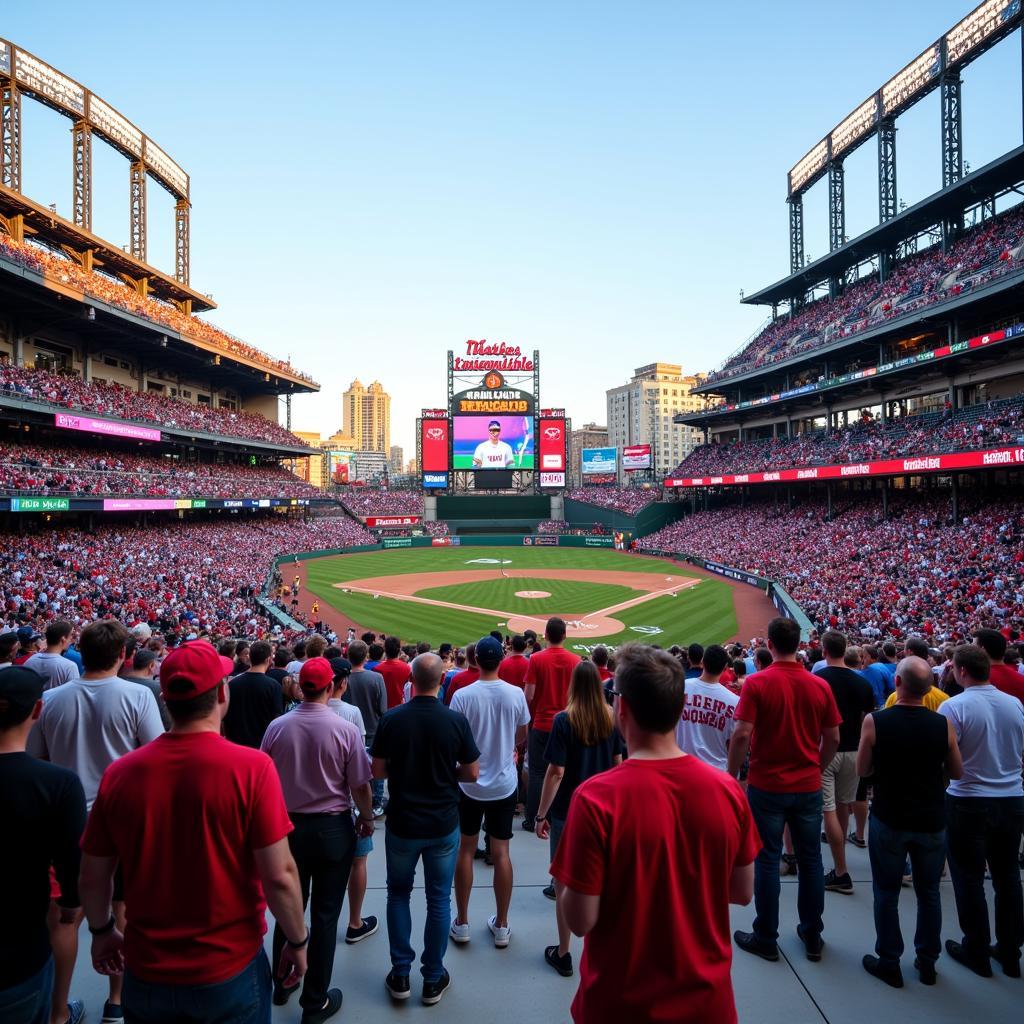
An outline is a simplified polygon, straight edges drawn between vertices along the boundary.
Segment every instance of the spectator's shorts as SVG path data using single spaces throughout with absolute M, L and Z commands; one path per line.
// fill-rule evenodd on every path
M 846 804 L 853 803 L 856 799 L 860 779 L 856 770 L 856 751 L 836 752 L 831 762 L 822 774 L 822 791 L 823 811 L 836 811 L 837 803 Z
M 478 801 L 461 793 L 459 806 L 460 831 L 463 836 L 478 835 L 483 821 L 488 837 L 497 840 L 510 840 L 512 836 L 514 815 L 517 793 L 514 791 L 507 797 L 492 801 Z

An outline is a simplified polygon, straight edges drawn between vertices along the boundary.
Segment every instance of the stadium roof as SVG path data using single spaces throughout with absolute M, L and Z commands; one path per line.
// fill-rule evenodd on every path
M 776 283 L 743 298 L 743 304 L 764 305 L 787 302 L 801 297 L 811 289 L 833 278 L 839 279 L 849 269 L 885 251 L 895 250 L 899 243 L 960 214 L 982 200 L 1013 190 L 1024 181 L 1024 146 L 1020 146 L 902 212 L 888 221 L 874 227 L 842 246 Z

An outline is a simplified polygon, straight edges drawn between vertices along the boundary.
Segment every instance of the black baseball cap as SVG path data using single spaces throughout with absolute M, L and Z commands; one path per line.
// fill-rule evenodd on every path
M 504 650 L 502 644 L 492 636 L 488 635 L 477 641 L 475 654 L 478 666 L 482 669 L 489 671 L 496 669 L 504 658 Z
M 45 678 L 34 670 L 19 666 L 14 666 L 0 670 L 0 715 L 13 717 L 19 722 L 23 722 L 37 702 L 41 699 L 45 684 Z
M 497 420 L 491 420 L 488 425 L 488 430 L 495 428 L 501 430 L 501 423 Z
M 346 678 L 351 674 L 352 668 L 351 662 L 347 659 L 342 657 L 328 659 L 336 682 L 341 679 Z

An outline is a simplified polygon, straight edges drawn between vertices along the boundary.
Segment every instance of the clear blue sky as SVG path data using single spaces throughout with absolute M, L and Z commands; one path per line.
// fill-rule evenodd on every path
M 814 142 L 973 6 L 968 0 L 863 0 L 854 8 L 804 0 L 697 5 L 689 0 L 488 4 L 415 0 L 278 3 L 181 0 L 172 7 L 7 0 L 0 32 L 83 83 L 135 121 L 191 173 L 193 205 L 192 283 L 218 300 L 214 322 L 272 353 L 287 355 L 322 382 L 322 395 L 295 401 L 293 426 L 330 433 L 340 426 L 340 394 L 352 378 L 380 379 L 393 396 L 393 440 L 411 454 L 415 414 L 445 400 L 445 351 L 473 337 L 541 350 L 543 402 L 565 406 L 577 424 L 605 417 L 604 389 L 625 382 L 634 367 L 656 360 L 679 362 L 689 371 L 713 369 L 759 325 L 765 311 L 739 306 L 737 296 L 783 277 L 788 268 L 785 172 Z M 970 67 L 964 83 L 965 153 L 974 168 L 1021 142 L 1020 42 L 1016 35 Z M 69 214 L 71 198 L 69 122 L 31 102 L 25 109 L 25 191 Z M 898 122 L 899 193 L 910 204 L 940 187 L 938 92 Z M 101 143 L 95 151 L 95 230 L 119 245 L 127 240 L 127 164 Z M 847 161 L 848 229 L 853 236 L 877 219 L 875 146 L 872 141 Z M 150 259 L 173 268 L 171 197 L 150 184 Z M 827 251 L 826 194 L 821 182 L 806 198 L 807 250 L 816 257 Z

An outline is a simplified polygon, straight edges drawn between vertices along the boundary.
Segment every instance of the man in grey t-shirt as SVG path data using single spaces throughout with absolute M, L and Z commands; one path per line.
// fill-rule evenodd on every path
M 361 712 L 365 729 L 367 752 L 372 745 L 380 718 L 388 711 L 386 686 L 383 676 L 378 672 L 366 670 L 364 666 L 368 655 L 368 645 L 362 641 L 354 641 L 348 647 L 348 658 L 352 667 L 348 680 L 348 689 L 342 699 L 357 707 Z M 379 817 L 383 812 L 384 780 L 374 779 L 372 783 L 373 791 L 374 814 Z
M 73 625 L 65 620 L 55 620 L 46 627 L 45 634 L 46 647 L 44 651 L 34 654 L 25 662 L 25 666 L 37 672 L 45 679 L 44 690 L 48 690 L 80 677 L 78 666 L 64 655 L 71 643 L 73 632 Z

